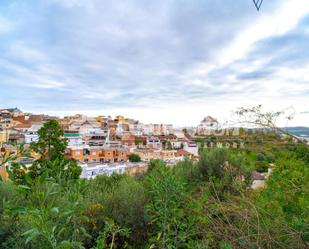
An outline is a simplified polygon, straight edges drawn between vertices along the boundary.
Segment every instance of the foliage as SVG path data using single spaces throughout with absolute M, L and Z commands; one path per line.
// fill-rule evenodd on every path
M 293 109 L 289 108 L 288 109 L 275 112 L 263 111 L 263 109 L 262 105 L 259 105 L 249 108 L 240 107 L 235 113 L 238 117 L 238 123 L 253 126 L 259 128 L 268 129 L 276 133 L 287 135 L 287 136 L 297 140 L 298 141 L 300 141 L 300 139 L 286 131 L 286 130 L 279 127 L 276 124 L 279 118 L 283 118 L 287 121 L 289 121 L 293 119 L 295 114 Z
M 137 154 L 131 153 L 128 157 L 129 161 L 132 162 L 140 162 L 141 161 L 141 157 Z
M 44 158 L 41 158 L 35 161 L 29 169 L 28 171 L 28 175 L 33 179 L 47 172 L 49 176 L 59 181 L 62 179 L 78 179 L 81 173 L 81 168 L 74 159 L 71 159 L 63 157 L 58 157 L 53 160 L 48 160 Z
M 265 143 L 261 146 L 256 143 L 246 150 L 238 151 L 231 149 L 205 149 L 201 151 L 199 161 L 194 161 L 186 158 L 172 167 L 168 166 L 161 160 L 152 160 L 149 164 L 149 171 L 139 179 L 125 175 L 99 176 L 91 180 L 78 179 L 80 169 L 75 167 L 74 161 L 70 162 L 63 155 L 47 157 L 42 156 L 34 165 L 37 169 L 25 172 L 20 164 L 15 163 L 11 154 L 11 171 L 14 181 L 0 182 L 0 248 L 8 249 L 55 248 L 90 248 L 94 249 L 109 248 L 119 249 L 126 248 L 198 248 L 294 248 L 299 249 L 308 247 L 309 179 L 308 146 L 298 143 L 287 143 L 280 147 L 275 142 Z M 250 173 L 258 168 L 260 163 L 268 167 L 272 164 L 272 173 L 266 183 L 266 188 L 259 190 L 250 190 Z
M 148 165 L 148 170 L 149 172 L 158 167 L 166 166 L 166 164 L 163 160 L 159 159 L 151 159 Z
M 268 210 L 271 208 L 273 213 L 276 217 L 280 217 L 293 228 L 295 236 L 302 238 L 303 241 L 309 242 L 309 238 L 308 234 L 309 228 L 308 222 L 309 206 L 309 165 L 304 161 L 297 159 L 281 159 L 276 162 L 276 167 L 273 171 L 272 176 L 267 183 L 267 188 L 259 195 L 257 199 L 263 210 Z
M 195 162 L 190 159 L 187 157 L 185 157 L 184 160 L 181 161 L 177 163 L 177 165 L 173 168 L 174 174 L 184 179 L 186 180 L 184 181 L 190 182 L 194 181 L 198 178 L 199 174 L 198 168 Z
M 146 211 L 150 221 L 152 235 L 149 241 L 151 243 L 151 247 L 160 248 L 187 248 L 189 242 L 195 233 L 194 230 L 194 224 L 190 222 L 183 209 L 185 205 L 184 193 L 185 187 L 185 182 L 173 174 L 171 170 L 164 166 L 158 166 L 145 179 L 147 188 L 150 194 L 151 200 L 146 207 Z
M 106 221 L 104 229 L 100 236 L 99 236 L 96 247 L 93 247 L 93 249 L 109 248 L 112 249 L 116 247 L 117 247 L 116 241 L 117 239 L 117 237 L 121 236 L 127 238 L 129 237 L 130 233 L 129 229 L 125 228 L 120 228 L 113 220 L 109 220 L 107 221 Z M 127 247 L 125 244 L 125 246 L 121 248 L 125 248 Z
M 9 171 L 10 179 L 19 184 L 29 184 L 29 177 L 33 180 L 42 175 L 46 174 L 50 177 L 55 179 L 59 182 L 63 179 L 78 179 L 80 175 L 82 170 L 74 159 L 70 159 L 65 157 L 65 151 L 67 144 L 67 139 L 63 138 L 64 133 L 57 121 L 52 120 L 44 123 L 43 127 L 38 130 L 39 137 L 38 141 L 31 144 L 31 149 L 38 153 L 40 157 L 39 159 L 35 160 L 33 164 L 26 170 L 25 166 L 19 163 L 13 163 Z
M 57 121 L 53 120 L 52 120 L 45 123 L 44 124 L 38 131 L 39 138 L 37 142 L 32 142 L 31 147 L 32 149 L 42 157 L 51 160 L 53 160 L 59 157 L 63 157 L 68 143 L 67 141 L 68 140 L 63 137 L 64 133 L 60 125 Z
M 222 178 L 224 174 L 224 168 L 228 157 L 227 150 L 223 149 L 215 149 L 211 151 L 205 151 L 201 152 L 200 157 L 198 164 L 199 169 L 202 176 L 204 178 L 209 181 L 212 177 L 217 178 Z

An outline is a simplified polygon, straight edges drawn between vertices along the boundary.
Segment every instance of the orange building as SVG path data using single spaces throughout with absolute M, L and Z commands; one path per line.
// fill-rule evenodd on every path
M 121 138 L 121 142 L 123 145 L 130 146 L 135 145 L 135 136 L 130 132 L 124 132 Z
M 67 149 L 67 157 L 72 158 L 80 162 L 89 163 L 105 163 L 124 162 L 128 160 L 128 151 L 123 149 L 115 148 L 90 147 L 73 147 Z

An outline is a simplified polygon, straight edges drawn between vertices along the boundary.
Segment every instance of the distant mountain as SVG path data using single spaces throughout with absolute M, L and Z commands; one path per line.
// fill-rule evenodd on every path
M 286 128 L 282 128 L 293 135 L 301 137 L 308 137 L 309 139 L 309 127 L 284 127 Z

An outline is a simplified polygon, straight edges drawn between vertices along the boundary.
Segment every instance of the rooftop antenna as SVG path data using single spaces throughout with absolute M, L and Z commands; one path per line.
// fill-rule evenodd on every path
M 257 10 L 258 11 L 259 11 L 263 2 L 263 0 L 253 0 L 253 2 Z

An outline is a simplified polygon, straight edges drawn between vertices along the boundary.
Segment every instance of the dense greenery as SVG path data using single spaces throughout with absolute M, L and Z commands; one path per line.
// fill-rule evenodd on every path
M 173 167 L 167 167 L 162 160 L 151 160 L 147 173 L 141 177 L 135 178 L 125 175 L 99 176 L 92 180 L 85 180 L 69 177 L 65 172 L 68 168 L 63 156 L 56 157 L 46 149 L 50 145 L 39 142 L 40 151 L 44 151 L 45 169 L 34 178 L 31 171 L 7 182 L 0 182 L 0 248 L 9 249 L 48 248 L 160 248 L 190 248 L 195 249 L 212 248 L 305 248 L 309 246 L 308 225 L 309 203 L 309 147 L 302 144 L 288 143 L 280 147 L 273 147 L 274 143 L 264 144 L 264 151 L 259 147 L 253 147 L 241 150 L 225 149 L 205 149 L 201 152 L 199 162 L 194 162 L 187 158 Z M 273 163 L 272 174 L 263 190 L 253 190 L 249 188 L 251 181 L 250 177 L 252 170 L 257 169 L 257 162 L 264 162 L 267 167 Z M 62 146 L 54 145 L 51 148 L 63 150 Z M 61 141 L 61 134 L 56 139 Z
M 140 162 L 141 161 L 141 157 L 137 154 L 131 153 L 128 157 L 129 161 L 132 162 Z

